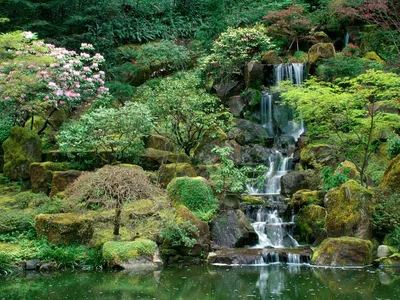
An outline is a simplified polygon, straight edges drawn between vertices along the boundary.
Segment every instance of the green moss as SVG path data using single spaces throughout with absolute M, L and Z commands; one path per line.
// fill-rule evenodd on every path
M 385 62 L 376 52 L 372 51 L 368 52 L 364 55 L 364 58 L 370 61 L 373 61 L 379 63 L 385 63 Z
M 326 207 L 327 211 L 326 225 L 328 236 L 334 237 L 343 235 L 352 236 L 356 236 L 362 238 L 370 238 L 371 232 L 371 216 L 373 208 L 372 205 L 372 193 L 353 180 L 349 180 L 340 187 L 330 190 L 327 195 Z
M 194 177 L 196 178 L 187 177 L 175 178 L 175 179 L 171 181 L 167 188 L 168 194 L 171 199 L 175 204 L 180 205 L 184 205 L 192 211 L 207 211 L 216 208 L 218 201 L 214 196 L 211 188 L 205 179 L 201 177 Z
M 11 180 L 24 179 L 29 179 L 29 168 L 31 163 L 40 161 L 42 153 L 41 142 L 40 137 L 33 131 L 29 129 L 20 127 L 13 127 L 11 130 L 11 135 L 4 141 L 2 146 L 4 151 L 4 166 L 3 170 L 5 175 Z
M 104 244 L 102 252 L 104 260 L 108 263 L 111 264 L 115 262 L 121 262 L 132 259 L 135 259 L 141 256 L 149 256 L 154 254 L 157 249 L 157 245 L 153 241 L 145 239 L 138 239 L 132 242 L 119 242 L 111 241 Z
M 270 50 L 265 53 L 261 59 L 261 62 L 265 64 L 269 64 L 273 65 L 282 64 L 283 62 L 283 61 L 278 55 L 275 50 Z
M 19 210 L 0 210 L 0 234 L 3 234 L 27 231 L 33 229 L 33 223 L 35 216 L 35 211 L 28 209 L 23 210 L 17 209 Z
M 311 204 L 319 205 L 323 205 L 323 195 L 324 194 L 319 191 L 304 190 L 300 190 L 293 194 L 293 195 L 289 203 L 291 207 L 297 211 L 304 206 Z
M 262 204 L 260 205 L 265 204 L 265 202 L 264 200 L 260 198 L 255 196 L 245 195 L 246 196 L 242 196 L 243 203 L 244 202 L 248 204 L 255 205 Z
M 320 206 L 316 205 L 309 205 L 300 209 L 298 213 L 295 218 L 296 225 L 295 232 L 297 237 L 298 235 L 298 240 L 304 242 L 308 244 L 313 243 L 325 230 L 325 222 L 326 212 L 324 208 Z
M 146 148 L 156 149 L 158 150 L 169 151 L 174 152 L 175 148 L 170 139 L 166 137 L 160 135 L 156 135 L 154 134 L 149 137 L 146 144 Z
M 386 189 L 392 190 L 394 192 L 400 193 L 400 155 L 398 155 L 398 156 L 394 158 L 384 173 L 383 178 L 380 185 L 381 188 Z
M 41 163 L 35 162 L 30 165 L 30 178 L 32 186 L 32 191 L 35 193 L 43 192 L 44 193 L 49 194 L 51 189 L 51 185 L 53 177 L 53 171 L 66 171 L 69 167 L 69 163 L 65 162 L 60 163 L 52 162 L 45 162 Z
M 191 164 L 187 163 L 175 163 L 171 164 L 166 164 L 161 166 L 159 170 L 159 181 L 161 186 L 166 187 L 174 178 L 181 177 L 196 177 L 197 175 L 195 170 Z
M 35 217 L 35 226 L 38 237 L 46 237 L 48 241 L 54 244 L 68 245 L 76 243 L 85 243 L 89 242 L 93 234 L 93 219 L 72 213 L 62 213 L 60 214 L 40 214 Z
M 335 57 L 336 54 L 334 46 L 332 43 L 319 43 L 314 45 L 309 49 L 308 56 L 310 64 L 315 64 L 319 58 L 330 58 Z
M 349 161 L 345 160 L 347 161 L 342 162 L 337 168 L 334 173 L 335 175 L 339 174 L 343 174 L 350 178 L 350 179 L 359 180 L 360 180 L 360 174 L 355 165 L 353 162 Z
M 320 246 L 315 250 L 312 259 L 312 263 L 319 265 L 342 266 L 361 266 L 371 264 L 373 256 L 373 245 L 371 241 L 350 237 L 341 237 L 339 238 L 331 238 L 324 240 Z

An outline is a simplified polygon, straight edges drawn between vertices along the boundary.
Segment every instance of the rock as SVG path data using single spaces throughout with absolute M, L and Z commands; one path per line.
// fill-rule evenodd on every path
M 238 248 L 233 249 L 220 249 L 214 252 L 209 253 L 206 261 L 210 264 L 217 264 L 238 265 L 249 265 L 262 258 L 262 249 Z
M 309 185 L 306 179 L 304 172 L 298 171 L 293 171 L 286 174 L 281 177 L 281 194 L 287 197 L 290 197 L 299 190 L 308 189 Z
M 264 69 L 262 64 L 256 61 L 251 61 L 247 63 L 246 64 L 244 70 L 244 76 L 245 84 L 247 89 L 252 88 L 256 89 L 260 89 L 263 84 L 264 73 Z
M 207 223 L 198 219 L 188 208 L 184 206 L 180 206 L 177 210 L 177 214 L 178 222 L 186 221 L 190 223 L 196 227 L 198 231 L 198 236 L 192 236 L 189 238 L 195 238 L 196 242 L 192 247 L 188 247 L 180 246 L 178 251 L 184 255 L 197 256 L 207 255 L 209 251 L 210 245 L 210 232 L 209 227 Z
M 158 172 L 159 176 L 159 182 L 162 187 L 166 187 L 174 178 L 181 177 L 196 177 L 197 175 L 195 170 L 191 164 L 187 163 L 173 163 L 171 164 L 165 164 L 161 166 Z
M 102 250 L 102 254 L 105 261 L 109 267 L 119 268 L 132 270 L 152 270 L 157 268 L 162 265 L 162 261 L 159 258 L 159 256 L 156 243 L 150 240 L 144 239 L 138 239 L 131 242 L 123 242 L 109 241 L 104 244 Z
M 242 164 L 242 146 L 238 144 L 235 140 L 231 140 L 225 145 L 231 147 L 233 150 L 231 154 L 229 155 L 229 159 L 232 159 L 235 164 L 238 165 Z
M 233 96 L 244 89 L 243 85 L 238 81 L 234 81 L 236 82 L 221 82 L 217 84 L 216 84 L 212 87 L 215 89 L 217 96 L 221 99 L 225 99 L 226 97 Z
M 74 182 L 82 173 L 81 171 L 73 170 L 70 170 L 66 171 L 59 171 L 53 172 L 50 195 L 51 198 L 62 192 L 66 190 L 68 186 Z
M 91 240 L 93 233 L 92 219 L 84 216 L 71 213 L 62 213 L 58 214 L 40 214 L 35 217 L 35 228 L 39 239 L 45 236 L 50 243 L 61 245 L 70 245 L 75 243 L 84 244 Z
M 47 272 L 52 271 L 57 269 L 57 264 L 56 262 L 51 260 L 51 261 L 44 263 L 40 266 L 39 270 L 42 272 Z
M 35 132 L 29 129 L 20 127 L 12 127 L 10 136 L 3 142 L 2 146 L 4 151 L 4 164 L 3 171 L 5 176 L 14 181 L 20 179 L 24 180 L 29 179 L 29 168 L 32 162 L 41 162 L 42 150 L 41 139 Z
M 359 180 L 360 180 L 360 174 L 357 169 L 354 163 L 350 161 L 347 160 L 343 162 L 336 168 L 335 173 L 335 175 L 340 174 L 342 174 L 350 178 L 350 179 Z
M 192 211 L 206 211 L 216 207 L 217 201 L 213 194 L 212 190 L 206 179 L 202 177 L 181 177 L 173 179 L 168 185 L 167 190 L 168 194 L 171 199 L 172 203 L 176 205 L 184 205 Z
M 385 171 L 383 177 L 383 178 L 380 184 L 380 188 L 392 191 L 393 192 L 400 193 L 400 155 L 399 155 L 393 159 L 388 167 Z
M 32 259 L 27 261 L 26 260 L 25 269 L 28 270 L 37 270 L 39 269 L 41 264 L 41 260 L 37 259 Z
M 370 52 L 365 53 L 364 58 L 371 61 L 383 64 L 384 63 L 386 62 L 374 51 L 370 51 Z
M 208 180 L 210 178 L 210 174 L 213 172 L 216 172 L 219 167 L 219 164 L 215 164 L 211 165 L 197 165 L 196 168 L 196 172 L 197 176 L 203 177 L 204 178 Z
M 363 187 L 353 180 L 350 180 L 339 187 L 329 190 L 325 199 L 325 205 L 327 212 L 326 222 L 325 224 L 328 236 L 333 237 L 347 236 L 356 237 L 362 239 L 369 239 L 372 235 L 372 213 L 373 209 L 371 192 Z
M 379 245 L 378 249 L 377 250 L 377 257 L 380 258 L 389 256 L 391 254 L 390 247 L 385 245 Z
M 371 264 L 372 262 L 373 245 L 371 241 L 350 237 L 342 237 L 338 238 L 329 238 L 322 242 L 322 243 L 315 251 L 312 258 L 312 264 L 328 266 L 363 266 Z
M 332 43 L 319 43 L 312 46 L 311 47 L 308 52 L 308 59 L 310 64 L 314 64 L 321 58 L 326 58 L 324 59 L 336 57 L 335 56 L 336 54 L 334 46 Z
M 239 117 L 237 118 L 243 117 L 244 112 L 246 107 L 246 100 L 240 96 L 234 96 L 229 98 L 229 109 L 231 113 L 234 117 Z
M 235 126 L 228 135 L 229 138 L 233 139 L 240 145 L 260 143 L 269 138 L 267 130 L 261 125 L 244 119 L 240 119 L 236 121 Z
M 262 199 L 258 197 L 254 196 L 246 195 L 244 195 L 241 197 L 243 202 L 247 204 L 254 205 L 261 205 L 265 204 L 265 200 Z
M 331 40 L 327 34 L 325 32 L 321 31 L 316 31 L 318 32 L 314 32 L 313 36 L 318 42 L 319 43 L 327 43 L 331 42 Z
M 219 162 L 219 156 L 211 151 L 216 147 L 223 147 L 227 146 L 226 142 L 227 140 L 227 136 L 225 132 L 220 128 L 218 127 L 213 130 L 205 133 L 205 135 L 203 139 L 196 149 L 195 148 L 194 157 L 202 164 L 214 164 Z
M 284 63 L 283 62 L 283 61 L 278 55 L 275 50 L 270 50 L 265 53 L 261 59 L 261 62 L 264 64 L 276 65 Z
M 223 197 L 222 204 L 225 208 L 232 209 L 238 209 L 240 205 L 241 198 L 240 195 L 236 194 L 227 194 Z
M 322 191 L 313 191 L 305 189 L 306 190 L 299 190 L 294 193 L 292 197 L 290 202 L 290 206 L 294 209 L 295 212 L 299 211 L 299 209 L 307 205 L 323 205 L 324 201 L 324 195 Z
M 152 134 L 154 135 L 150 135 L 146 143 L 146 148 L 148 148 L 165 151 L 172 152 L 174 152 L 175 148 L 175 146 L 169 138 L 160 135 Z
M 331 145 L 323 144 L 310 144 L 305 147 L 301 149 L 300 158 L 302 166 L 309 167 L 318 168 L 324 166 L 336 167 L 342 159 L 337 148 L 337 147 Z
M 258 144 L 253 144 L 255 145 L 247 145 L 243 146 L 241 150 L 242 156 L 242 162 L 245 164 L 268 164 L 269 162 L 269 158 L 272 153 L 271 154 L 271 149 Z
M 376 260 L 377 264 L 378 262 L 380 266 L 385 267 L 400 267 L 400 253 L 396 253 L 387 257 L 383 257 Z
M 301 241 L 310 244 L 314 243 L 325 231 L 325 223 L 326 211 L 323 207 L 316 205 L 311 204 L 304 207 L 300 209 L 295 218 L 296 226 L 294 229 L 294 232 L 296 236 L 298 241 Z
M 30 165 L 30 179 L 32 187 L 32 192 L 37 193 L 41 192 L 49 195 L 51 188 L 52 181 L 53 177 L 53 171 L 64 171 L 68 169 L 69 163 L 61 163 L 47 162 L 39 163 L 35 162 Z
M 231 248 L 238 247 L 242 247 L 246 245 L 255 245 L 258 241 L 258 236 L 254 229 L 245 215 L 241 210 L 229 210 L 224 212 L 211 223 L 211 235 L 214 247 Z
M 145 154 L 141 155 L 140 164 L 144 169 L 149 170 L 158 170 L 162 164 L 180 163 L 191 163 L 190 158 L 186 154 L 182 153 L 176 153 L 150 148 L 145 149 Z

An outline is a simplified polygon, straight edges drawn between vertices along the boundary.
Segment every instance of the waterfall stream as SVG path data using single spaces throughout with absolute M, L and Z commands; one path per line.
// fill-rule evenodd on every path
M 267 199 L 268 203 L 273 203 L 277 206 L 282 205 L 283 197 L 280 195 L 281 191 L 281 178 L 291 170 L 295 143 L 300 136 L 304 131 L 303 121 L 298 122 L 293 119 L 293 111 L 287 109 L 287 117 L 282 117 L 282 110 L 279 106 L 274 104 L 274 100 L 278 102 L 277 95 L 269 94 L 263 91 L 261 102 L 261 124 L 267 131 L 269 135 L 274 137 L 275 142 L 274 147 L 270 149 L 270 154 L 268 160 L 268 170 L 265 175 L 265 181 L 263 186 L 248 186 L 248 190 L 249 194 L 263 197 Z M 293 216 L 290 221 L 285 222 L 279 214 L 278 209 L 268 209 L 263 206 L 259 206 L 253 218 L 255 220 L 252 224 L 259 237 L 259 242 L 254 248 L 273 248 L 277 249 L 290 248 L 297 248 L 299 245 L 292 235 L 294 225 L 295 225 Z M 301 84 L 304 79 L 304 75 L 305 71 L 304 64 L 296 63 L 291 64 L 280 64 L 274 66 L 274 84 L 277 85 L 283 80 L 289 80 L 294 84 Z M 278 253 L 271 252 L 254 262 L 257 264 L 279 262 L 279 257 Z M 300 257 L 298 254 L 288 253 L 286 262 L 291 263 L 300 263 Z M 288 137 L 292 137 L 290 146 L 283 147 L 282 140 L 289 140 Z M 273 110 L 280 110 L 280 115 Z

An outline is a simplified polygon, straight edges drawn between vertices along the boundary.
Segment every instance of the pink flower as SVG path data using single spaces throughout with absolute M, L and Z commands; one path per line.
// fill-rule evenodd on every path
M 82 69 L 86 72 L 90 72 L 92 70 L 88 67 L 86 66 Z
M 63 90 L 57 90 L 55 94 L 57 95 L 55 96 L 62 96 L 63 94 Z
M 48 85 L 50 87 L 55 87 L 53 88 L 57 87 L 57 84 L 53 82 L 49 82 Z
M 76 76 L 80 76 L 81 72 L 79 71 L 73 71 L 73 75 Z
M 100 77 L 100 75 L 98 74 L 96 74 L 94 75 L 93 76 L 94 79 L 99 79 Z

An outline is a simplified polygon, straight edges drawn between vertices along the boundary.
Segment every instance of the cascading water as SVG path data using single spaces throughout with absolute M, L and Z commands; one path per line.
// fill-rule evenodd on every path
M 261 123 L 271 136 L 274 136 L 275 142 L 274 146 L 270 151 L 268 167 L 268 171 L 265 175 L 265 182 L 262 187 L 256 186 L 248 186 L 248 192 L 253 195 L 262 196 L 268 200 L 268 203 L 274 203 L 279 206 L 282 202 L 281 189 L 281 177 L 288 173 L 291 169 L 293 154 L 294 144 L 304 131 L 303 121 L 297 122 L 292 118 L 293 112 L 289 110 L 286 118 L 282 118 L 282 108 L 280 112 L 280 117 L 285 120 L 286 124 L 280 123 L 277 131 L 275 128 L 277 120 L 274 120 L 274 109 L 280 109 L 274 105 L 274 95 L 263 93 L 261 103 Z M 293 218 L 288 222 L 283 221 L 282 217 L 280 217 L 277 209 L 268 209 L 260 205 L 257 211 L 252 225 L 259 236 L 259 242 L 254 248 L 273 248 L 277 249 L 288 248 L 295 248 L 299 246 L 297 242 L 292 235 L 293 226 L 295 225 Z M 275 85 L 277 85 L 283 80 L 289 80 L 294 84 L 301 84 L 304 79 L 304 75 L 305 69 L 303 64 L 295 63 L 297 64 L 282 64 L 274 66 L 274 73 Z M 254 262 L 257 264 L 279 262 L 279 255 L 274 252 L 270 252 L 262 258 Z M 289 253 L 286 259 L 286 262 L 295 264 L 300 262 L 299 254 Z M 279 142 L 285 137 L 292 137 L 292 145 L 285 148 Z

